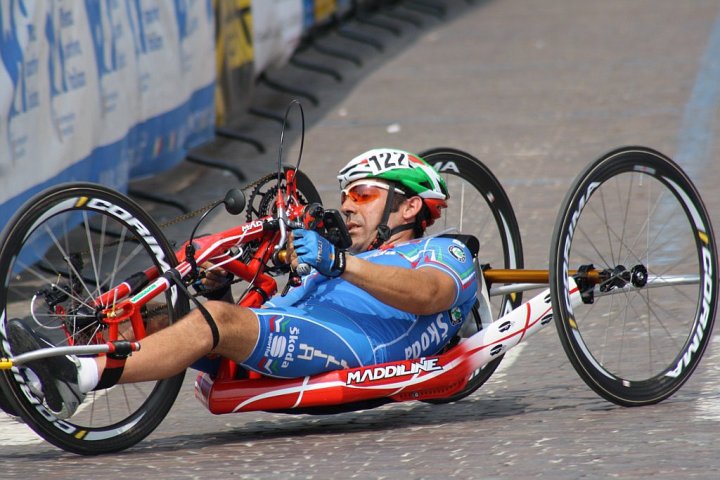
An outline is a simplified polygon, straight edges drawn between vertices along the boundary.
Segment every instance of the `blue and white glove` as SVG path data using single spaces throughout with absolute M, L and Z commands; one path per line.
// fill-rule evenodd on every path
M 345 251 L 338 249 L 329 241 L 313 230 L 297 229 L 293 231 L 293 245 L 299 264 L 297 273 L 306 274 L 300 266 L 306 264 L 317 269 L 320 274 L 330 277 L 336 277 L 342 274 L 345 269 Z

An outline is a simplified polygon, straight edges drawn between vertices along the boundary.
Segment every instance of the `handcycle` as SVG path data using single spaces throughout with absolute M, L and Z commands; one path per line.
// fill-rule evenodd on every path
M 333 371 L 305 378 L 282 379 L 246 370 L 224 358 L 205 359 L 195 383 L 196 397 L 213 414 L 261 411 L 307 414 L 330 414 L 371 408 L 393 402 L 414 401 L 442 403 L 459 401 L 476 391 L 489 379 L 508 350 L 554 321 L 565 353 L 583 381 L 600 396 L 623 407 L 653 404 L 672 396 L 691 376 L 709 343 L 717 309 L 717 249 L 708 213 L 693 183 L 671 159 L 647 147 L 625 147 L 611 151 L 588 165 L 576 178 L 560 206 L 551 241 L 548 270 L 525 270 L 520 232 L 508 195 L 492 172 L 474 156 L 454 148 L 436 148 L 419 154 L 446 177 L 452 199 L 442 222 L 432 234 L 453 234 L 474 252 L 480 289 L 477 303 L 458 336 L 436 355 Z M 302 142 L 296 166 L 282 166 L 282 138 L 277 173 L 261 178 L 242 191 L 232 189 L 221 202 L 231 214 L 246 213 L 245 223 L 218 233 L 196 236 L 197 224 L 187 241 L 175 249 L 149 214 L 128 197 L 103 186 L 85 183 L 65 184 L 45 191 L 27 203 L 5 227 L 0 248 L 0 407 L 20 418 L 47 441 L 67 451 L 88 455 L 114 452 L 131 447 L 151 433 L 166 416 L 177 396 L 185 374 L 159 381 L 120 385 L 90 394 L 72 418 L 59 420 L 43 403 L 35 377 L 23 364 L 54 355 L 101 355 L 122 350 L 137 350 L 146 334 L 187 314 L 196 295 L 189 290 L 203 276 L 198 266 L 231 272 L 242 289 L 237 304 L 258 307 L 278 291 L 278 278 L 293 278 L 284 249 L 289 229 L 310 224 L 337 243 L 344 234 L 331 209 L 324 209 L 315 185 L 299 170 Z M 24 319 L 49 347 L 15 356 L 6 331 L 9 319 Z M 300 345 L 287 344 L 276 355 L 299 355 Z M 523 293 L 537 289 L 542 291 L 523 303 Z

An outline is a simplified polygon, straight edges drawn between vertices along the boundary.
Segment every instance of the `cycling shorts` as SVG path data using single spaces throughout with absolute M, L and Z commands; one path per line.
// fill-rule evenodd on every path
M 350 368 L 436 354 L 458 331 L 462 322 L 455 320 L 446 312 L 427 316 L 414 316 L 409 319 L 388 320 L 354 313 L 352 317 L 340 310 L 321 306 L 306 306 L 302 309 L 293 307 L 253 309 L 258 318 L 260 328 L 258 342 L 250 356 L 243 364 L 246 368 L 271 376 L 289 378 L 313 375 L 331 370 Z M 372 321 L 393 322 L 395 328 L 372 329 Z

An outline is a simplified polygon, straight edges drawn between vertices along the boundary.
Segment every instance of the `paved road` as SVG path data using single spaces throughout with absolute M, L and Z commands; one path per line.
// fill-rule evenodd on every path
M 720 0 L 606 0 L 602 2 L 510 0 L 468 1 L 450 0 L 444 21 L 407 9 L 424 23 L 422 29 L 386 16 L 404 30 L 400 37 L 370 25 L 353 26 L 385 43 L 384 52 L 337 36 L 324 40 L 357 53 L 364 61 L 362 68 L 309 51 L 304 59 L 324 62 L 343 73 L 343 82 L 292 66 L 275 73 L 275 78 L 307 88 L 319 95 L 320 106 L 305 105 L 308 119 L 303 167 L 332 206 L 336 189 L 333 172 L 338 164 L 371 146 L 393 145 L 417 151 L 441 145 L 465 149 L 486 161 L 507 188 L 522 228 L 527 266 L 544 269 L 556 209 L 572 179 L 586 163 L 618 145 L 645 144 L 679 159 L 699 186 L 716 224 L 720 224 L 717 108 L 720 97 Z M 2 478 L 96 478 L 107 475 L 170 478 L 554 478 L 718 478 L 720 449 L 715 442 L 720 416 L 720 354 L 715 344 L 692 379 L 678 394 L 660 405 L 635 409 L 618 408 L 597 397 L 580 380 L 562 353 L 554 328 L 546 329 L 506 360 L 500 372 L 477 394 L 454 405 L 399 404 L 371 411 L 322 417 L 251 414 L 213 418 L 192 398 L 192 374 L 174 409 L 158 430 L 136 448 L 119 455 L 84 459 L 58 451 L 0 420 Z M 195 208 L 235 183 L 232 175 L 186 164 L 164 177 L 137 183 L 139 187 L 167 190 Z M 265 142 L 270 152 L 260 156 L 250 147 L 220 140 L 206 152 L 227 157 L 252 178 L 271 169 L 276 157 L 278 124 L 253 117 L 242 121 L 242 126 Z M 289 98 L 258 86 L 258 107 L 281 111 Z M 155 207 L 154 214 L 162 220 L 175 214 Z M 225 226 L 227 218 L 215 217 L 211 226 Z M 289 133 L 297 148 L 297 123 Z

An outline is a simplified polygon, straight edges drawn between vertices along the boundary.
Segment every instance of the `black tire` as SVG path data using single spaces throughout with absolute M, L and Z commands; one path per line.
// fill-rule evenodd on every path
M 7 341 L 6 324 L 11 318 L 21 319 L 35 331 L 56 345 L 67 345 L 71 339 L 77 345 L 97 342 L 105 331 L 89 305 L 99 292 L 107 290 L 108 285 L 117 285 L 131 274 L 155 265 L 164 270 L 178 264 L 174 252 L 157 225 L 136 203 L 119 193 L 100 185 L 77 183 L 51 188 L 34 197 L 14 216 L 5 228 L 0 245 L 0 334 L 2 338 L 2 355 L 13 356 L 13 345 Z M 130 447 L 151 433 L 168 413 L 182 385 L 184 373 L 163 381 L 117 386 L 111 389 L 89 393 L 83 405 L 70 419 L 62 420 L 55 417 L 29 389 L 29 372 L 22 366 L 0 373 L 0 387 L 5 399 L 30 427 L 50 443 L 70 452 L 87 455 L 114 452 Z M 189 311 L 187 299 L 174 289 L 153 301 L 150 315 L 164 315 L 171 322 Z M 52 285 L 66 289 L 63 296 Z
M 512 269 L 520 269 L 524 267 L 521 237 L 515 214 L 508 196 L 495 175 L 478 159 L 463 151 L 447 148 L 435 148 L 418 154 L 437 169 L 443 176 L 448 184 L 450 199 L 441 219 L 429 229 L 429 233 L 455 228 L 464 234 L 472 234 L 480 241 L 479 262 L 495 268 Z M 459 392 L 447 398 L 428 400 L 429 403 L 446 403 L 460 400 L 471 394 L 483 385 L 497 368 L 503 357 L 500 356 L 482 368 L 472 373 L 466 386 Z M 473 308 L 473 320 L 477 331 L 522 304 L 522 293 L 514 293 L 490 299 L 495 318 L 480 318 L 477 307 Z
M 578 176 L 562 204 L 555 227 L 550 250 L 550 280 L 554 317 L 564 350 L 582 379 L 603 398 L 622 406 L 637 406 L 660 402 L 678 390 L 694 371 L 710 340 L 717 307 L 717 253 L 713 230 L 706 210 L 697 191 L 690 180 L 674 162 L 660 153 L 644 147 L 626 147 L 611 152 L 591 164 Z M 568 272 L 591 263 L 597 270 L 614 269 L 620 265 L 638 274 L 629 276 L 616 269 L 608 280 L 595 288 L 593 303 L 570 304 Z M 639 268 L 635 265 L 645 265 L 646 275 Z M 643 276 L 648 279 L 643 287 Z

